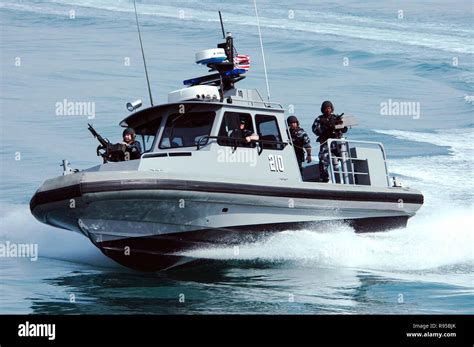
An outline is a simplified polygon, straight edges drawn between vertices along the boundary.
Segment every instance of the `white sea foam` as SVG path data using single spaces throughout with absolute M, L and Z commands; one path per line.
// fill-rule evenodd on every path
M 462 31 L 447 28 L 439 34 L 425 28 L 426 23 L 419 27 L 419 31 L 413 29 L 416 23 L 396 23 L 389 25 L 363 17 L 358 17 L 311 11 L 312 17 L 305 21 L 282 18 L 268 18 L 263 14 L 260 19 L 261 27 L 275 28 L 319 34 L 395 43 L 403 45 L 416 46 L 456 53 L 474 53 L 474 44 L 466 39 L 466 35 L 473 34 L 472 30 L 466 34 L 466 28 Z M 57 14 L 64 14 L 56 9 L 50 8 L 51 4 L 88 8 L 125 13 L 133 13 L 133 7 L 131 2 L 127 2 L 111 0 L 96 1 L 92 0 L 54 0 L 45 6 L 39 5 L 18 4 L 7 2 L 0 4 L 0 7 L 24 11 Z M 218 20 L 214 11 L 185 7 L 179 7 L 157 4 L 140 4 L 138 12 L 143 15 L 173 18 L 181 17 L 183 19 L 209 22 Z M 253 15 L 234 14 L 230 12 L 226 14 L 226 23 L 255 26 L 256 22 Z M 333 20 L 328 21 L 327 16 L 339 18 L 340 22 Z
M 464 129 L 448 129 L 432 133 L 417 132 L 394 130 L 376 130 L 376 132 L 392 136 L 402 140 L 427 143 L 437 146 L 443 146 L 448 148 L 449 154 L 433 156 L 421 156 L 389 160 L 389 168 L 392 174 L 403 175 L 409 186 L 415 187 L 421 190 L 425 196 L 425 203 L 432 206 L 446 205 L 451 203 L 455 206 L 462 204 L 466 206 L 473 206 L 474 183 L 472 177 L 474 168 L 472 162 L 474 147 L 474 132 L 472 128 Z
M 472 105 L 474 104 L 474 96 L 472 95 L 465 95 L 464 98 L 464 100 L 468 103 Z
M 472 231 L 474 209 L 464 209 L 450 210 L 427 216 L 418 216 L 409 222 L 407 229 L 402 229 L 381 233 L 357 234 L 348 226 L 334 225 L 328 227 L 303 230 L 299 231 L 289 230 L 275 235 L 264 241 L 251 244 L 243 244 L 237 247 L 220 247 L 194 250 L 184 254 L 200 258 L 246 260 L 261 260 L 274 262 L 287 261 L 296 261 L 304 265 L 317 266 L 338 266 L 387 271 L 423 270 L 432 269 L 455 264 L 474 264 L 474 235 Z
M 39 258 L 49 258 L 107 267 L 111 266 L 116 267 L 115 263 L 106 257 L 84 236 L 77 233 L 52 227 L 38 222 L 31 214 L 27 205 L 19 205 L 1 204 L 0 229 L 0 240 L 19 243 L 37 244 Z

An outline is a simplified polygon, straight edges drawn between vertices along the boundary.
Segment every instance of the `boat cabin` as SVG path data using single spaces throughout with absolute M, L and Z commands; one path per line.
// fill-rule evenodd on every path
M 238 180 L 247 179 L 304 182 L 319 182 L 319 172 L 317 155 L 313 157 L 313 162 L 305 165 L 302 172 L 300 172 L 286 121 L 285 110 L 281 104 L 265 102 L 256 90 L 240 89 L 232 89 L 226 92 L 223 98 L 202 98 L 197 88 L 194 88 L 195 95 L 194 100 L 176 100 L 176 92 L 169 93 L 170 103 L 145 109 L 129 116 L 120 123 L 121 126 L 134 128 L 144 150 L 141 167 L 151 170 L 185 172 L 196 170 L 197 174 L 204 172 Z M 339 142 L 346 149 L 342 152 L 345 158 L 331 158 L 330 172 L 331 182 L 364 185 L 390 186 L 385 161 L 385 153 L 381 144 L 368 142 L 340 140 L 330 140 Z M 258 140 L 246 141 L 233 135 L 243 121 L 245 124 L 245 130 L 258 135 Z M 157 162 L 150 160 L 159 158 L 167 160 L 166 164 L 156 166 Z M 314 143 L 312 151 L 317 151 L 319 144 Z M 168 159 L 181 157 L 179 161 Z
M 186 87 L 169 93 L 167 104 L 147 108 L 129 115 L 121 122 L 121 126 L 134 128 L 139 138 L 144 152 L 139 163 L 134 163 L 136 169 L 163 172 L 175 177 L 183 173 L 204 176 L 210 180 L 229 179 L 237 181 L 260 181 L 286 184 L 306 182 L 319 182 L 319 172 L 317 156 L 300 171 L 290 134 L 287 125 L 285 111 L 281 104 L 265 101 L 256 89 L 239 89 L 234 85 L 243 78 L 250 66 L 249 57 L 235 53 L 232 35 L 228 32 L 225 42 L 215 48 L 196 53 L 196 63 L 204 65 L 216 73 L 182 81 Z M 341 140 L 336 140 L 342 151 L 342 157 L 331 157 L 329 170 L 331 183 L 342 184 L 390 186 L 383 145 L 375 143 Z M 313 142 L 313 152 L 317 152 L 319 144 Z M 251 138 L 247 138 L 250 134 L 258 135 Z

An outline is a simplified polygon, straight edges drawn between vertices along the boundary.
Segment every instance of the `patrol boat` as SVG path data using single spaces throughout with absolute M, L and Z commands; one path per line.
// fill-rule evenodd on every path
M 404 227 L 424 202 L 420 191 L 403 187 L 390 179 L 383 145 L 377 142 L 330 139 L 329 144 L 336 141 L 342 156 L 336 157 L 330 153 L 329 182 L 320 183 L 317 159 L 300 171 L 287 124 L 284 106 L 264 100 L 256 89 L 240 89 L 235 84 L 244 78 L 250 64 L 249 57 L 235 54 L 232 35 L 228 33 L 224 41 L 215 48 L 196 54 L 196 62 L 210 68 L 214 73 L 184 81 L 185 88 L 168 93 L 168 103 L 139 110 L 140 102 L 127 104 L 132 113 L 120 122 L 120 126 L 134 128 L 145 150 L 137 160 L 113 160 L 115 147 L 103 140 L 97 151 L 104 159 L 104 163 L 81 171 L 71 169 L 67 161 L 63 161 L 64 171 L 62 176 L 46 180 L 33 196 L 30 203 L 31 212 L 39 221 L 60 228 L 82 233 L 107 256 L 127 267 L 144 271 L 157 271 L 177 266 L 193 260 L 184 256 L 186 250 L 217 245 L 233 245 L 243 242 L 251 242 L 274 232 L 310 228 L 319 223 L 340 223 L 348 223 L 357 232 L 372 232 Z M 243 122 L 248 130 L 258 135 L 258 140 L 245 141 L 228 135 Z M 344 125 L 351 125 L 347 118 Z

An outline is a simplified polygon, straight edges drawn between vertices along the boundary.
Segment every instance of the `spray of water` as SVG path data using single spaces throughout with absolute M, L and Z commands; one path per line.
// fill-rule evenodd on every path
M 289 230 L 275 235 L 264 241 L 250 244 L 243 244 L 236 247 L 220 247 L 194 250 L 184 254 L 199 258 L 249 260 L 258 260 L 274 262 L 293 261 L 312 266 L 337 266 L 361 268 L 375 270 L 419 270 L 430 269 L 457 264 L 474 263 L 474 235 L 471 230 L 473 209 L 463 209 L 455 212 L 441 213 L 435 217 L 427 216 L 412 220 L 407 229 L 394 230 L 383 233 L 357 234 L 348 226 L 335 224 L 327 226 L 323 229 Z
M 38 258 L 49 258 L 87 264 L 104 267 L 115 266 L 112 260 L 105 257 L 87 238 L 80 234 L 55 228 L 36 221 L 29 211 L 29 207 L 25 205 L 13 205 L 1 204 L 2 215 L 0 217 L 0 241 L 21 244 L 38 244 Z

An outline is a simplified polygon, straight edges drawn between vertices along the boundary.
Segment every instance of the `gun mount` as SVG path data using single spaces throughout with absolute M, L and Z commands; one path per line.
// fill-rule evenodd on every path
M 129 156 L 126 155 L 127 150 L 127 146 L 121 143 L 113 144 L 107 139 L 105 139 L 95 130 L 91 124 L 88 124 L 88 129 L 91 133 L 100 143 L 96 150 L 98 156 L 102 156 L 104 163 L 111 162 L 117 162 L 121 161 L 128 160 Z

